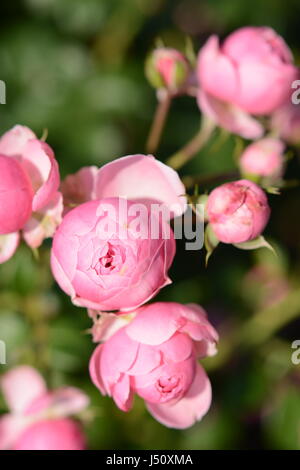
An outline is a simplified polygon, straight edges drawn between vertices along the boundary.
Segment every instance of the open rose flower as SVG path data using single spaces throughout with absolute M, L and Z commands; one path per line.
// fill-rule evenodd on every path
M 133 309 L 150 299 L 164 286 L 170 283 L 167 273 L 175 254 L 175 242 L 173 233 L 167 221 L 151 210 L 150 206 L 146 204 L 140 204 L 120 198 L 104 198 L 97 201 L 91 201 L 81 205 L 74 209 L 65 216 L 54 237 L 51 258 L 52 272 L 57 282 L 64 291 L 71 296 L 73 303 L 80 306 L 108 311 Z
M 264 229 L 268 221 L 270 214 L 270 210 L 266 195 L 260 187 L 251 181 L 245 180 L 240 180 L 234 182 L 226 183 L 214 189 L 210 194 L 207 201 L 206 209 L 209 222 L 216 236 L 221 242 L 228 243 L 242 243 L 254 239 L 260 235 Z
M 207 319 L 206 315 L 202 308 L 196 305 L 185 305 L 159 302 L 139 308 L 134 317 L 127 325 L 120 328 L 102 344 L 98 345 L 93 354 L 90 363 L 90 372 L 92 380 L 102 394 L 111 396 L 119 408 L 124 411 L 129 411 L 133 403 L 133 397 L 135 393 L 144 399 L 149 412 L 160 422 L 168 427 L 181 428 L 186 428 L 191 426 L 206 414 L 211 404 L 211 386 L 204 369 L 197 363 L 197 359 L 216 353 L 215 344 L 218 339 L 218 335 Z
M 15 368 L 4 374 L 0 380 L 0 387 L 10 409 L 10 413 L 0 416 L 0 449 L 21 450 L 84 450 L 86 446 L 83 433 L 78 423 L 68 416 L 78 413 L 87 407 L 89 401 L 87 396 L 78 389 L 71 387 L 64 387 L 48 392 L 45 382 L 41 376 L 33 367 L 23 365 Z
M 273 138 L 264 138 L 251 144 L 245 149 L 240 158 L 239 165 L 243 175 L 248 176 L 252 176 L 264 179 L 270 183 L 276 182 L 282 176 L 284 165 L 284 157 L 283 155 L 285 147 L 284 143 L 281 140 Z
M 60 180 L 58 166 L 52 150 L 45 142 L 38 140 L 34 133 L 28 128 L 23 126 L 16 126 L 0 137 L 0 263 L 5 261 L 13 255 L 18 245 L 21 234 L 28 245 L 33 248 L 37 248 L 46 237 L 51 237 L 60 221 L 63 208 L 61 195 L 58 190 Z
M 223 127 L 246 138 L 260 138 L 263 133 L 263 127 L 250 115 L 267 115 L 273 112 L 283 104 L 289 95 L 292 83 L 297 73 L 290 50 L 282 38 L 272 29 L 268 27 L 245 27 L 233 32 L 220 46 L 218 36 L 211 36 L 199 53 L 197 72 L 200 87 L 198 102 L 201 109 Z

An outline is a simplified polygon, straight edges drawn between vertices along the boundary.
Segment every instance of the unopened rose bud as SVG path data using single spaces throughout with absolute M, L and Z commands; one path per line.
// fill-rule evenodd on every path
M 172 92 L 176 92 L 186 83 L 189 73 L 189 65 L 185 56 L 175 49 L 169 48 L 158 48 L 151 53 L 146 62 L 145 72 L 150 84 L 154 87 L 159 89 L 164 88 Z
M 255 142 L 248 146 L 242 154 L 240 160 L 240 168 L 244 176 L 251 177 L 251 176 L 266 179 L 271 183 L 277 180 L 282 176 L 284 164 L 284 159 L 283 154 L 285 145 L 279 139 L 271 138 L 265 138 Z
M 233 182 L 227 183 L 220 186 L 213 190 L 209 196 L 207 204 L 207 210 L 209 222 L 216 236 L 221 242 L 228 243 L 242 243 L 257 238 L 263 231 L 269 219 L 270 211 L 266 195 L 262 189 L 253 182 L 246 180 L 241 180 Z

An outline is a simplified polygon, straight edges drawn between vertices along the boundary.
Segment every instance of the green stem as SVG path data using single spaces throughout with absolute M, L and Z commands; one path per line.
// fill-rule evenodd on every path
M 202 124 L 200 129 L 198 133 L 180 150 L 171 156 L 165 163 L 177 170 L 187 163 L 202 149 L 209 139 L 216 125 L 208 118 L 203 118 Z
M 151 154 L 155 153 L 158 147 L 161 137 L 166 121 L 167 116 L 169 111 L 172 97 L 167 91 L 160 96 L 149 135 L 147 140 L 146 147 L 147 152 Z

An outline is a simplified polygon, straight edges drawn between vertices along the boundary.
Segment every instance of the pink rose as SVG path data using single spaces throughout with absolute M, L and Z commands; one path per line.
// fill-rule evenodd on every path
M 148 79 L 152 86 L 156 88 L 166 88 L 171 92 L 176 93 L 187 81 L 189 76 L 190 70 L 189 64 L 187 58 L 182 53 L 175 49 L 162 47 L 154 50 L 149 56 L 146 62 L 146 67 L 145 71 Z
M 149 205 L 142 205 L 120 198 L 104 198 L 97 201 L 91 201 L 81 205 L 74 209 L 65 216 L 54 237 L 51 258 L 52 273 L 60 286 L 71 297 L 74 304 L 86 307 L 109 311 L 114 310 L 126 310 L 135 308 L 151 298 L 163 287 L 171 282 L 167 275 L 168 270 L 175 254 L 175 243 L 173 233 L 168 223 L 152 211 Z
M 37 139 L 35 135 L 29 128 L 22 126 L 16 126 L 0 137 L 0 187 L 1 191 L 0 206 L 0 234 L 5 234 L 5 237 L 0 236 L 0 262 L 6 261 L 14 252 L 18 245 L 19 237 L 16 233 L 21 230 L 27 244 L 33 248 L 39 247 L 45 237 L 52 236 L 61 219 L 62 209 L 62 198 L 58 190 L 60 180 L 58 166 L 51 148 L 44 142 Z
M 71 387 L 65 387 L 52 391 L 48 391 L 45 382 L 39 373 L 31 367 L 23 365 L 15 368 L 6 373 L 1 377 L 0 384 L 3 394 L 10 409 L 10 413 L 0 416 L 0 449 L 27 450 L 83 450 L 85 446 L 85 438 L 79 425 L 67 416 L 75 414 L 86 408 L 88 404 L 88 397 L 78 389 Z
M 270 114 L 283 104 L 289 95 L 292 83 L 296 76 L 296 70 L 290 50 L 282 38 L 276 34 L 273 29 L 266 27 L 243 27 L 230 35 L 220 47 L 217 36 L 211 36 L 199 53 L 197 72 L 201 90 L 198 98 L 200 107 L 204 106 L 204 111 L 229 130 L 240 134 L 248 138 L 256 138 L 262 135 L 263 129 L 249 114 L 259 115 Z
M 124 411 L 129 411 L 132 406 L 134 392 L 144 399 L 150 413 L 160 422 L 168 427 L 181 428 L 186 428 L 192 425 L 206 414 L 210 406 L 211 400 L 211 388 L 209 380 L 204 370 L 197 362 L 197 358 L 216 353 L 215 344 L 218 339 L 217 333 L 208 321 L 205 313 L 201 307 L 194 305 L 183 305 L 175 303 L 165 303 L 159 302 L 139 308 L 131 322 L 119 329 L 103 344 L 98 345 L 93 354 L 90 363 L 90 372 L 92 380 L 102 394 L 111 396 L 119 408 Z
M 264 177 L 269 179 L 275 180 L 281 177 L 283 172 L 284 160 L 283 154 L 285 146 L 284 146 L 283 142 L 278 139 L 272 138 L 264 138 L 249 145 L 242 154 L 240 160 L 239 164 L 242 172 L 245 176 L 252 175 L 260 177 Z
M 123 197 L 131 200 L 140 201 L 151 201 L 159 203 L 170 209 L 172 216 L 179 216 L 185 211 L 187 200 L 185 195 L 186 191 L 184 186 L 175 170 L 164 164 L 150 155 L 143 155 L 137 154 L 119 158 L 103 166 L 98 170 L 95 166 L 83 168 L 73 175 L 69 175 L 62 184 L 62 190 L 64 198 L 64 204 L 70 209 L 74 206 L 88 201 L 110 197 Z
M 254 239 L 259 236 L 264 229 L 268 221 L 270 214 L 270 210 L 266 195 L 262 189 L 253 182 L 246 180 L 241 180 L 221 185 L 212 191 L 209 195 L 206 208 L 209 222 L 211 225 L 215 234 L 220 241 L 226 243 L 242 243 Z

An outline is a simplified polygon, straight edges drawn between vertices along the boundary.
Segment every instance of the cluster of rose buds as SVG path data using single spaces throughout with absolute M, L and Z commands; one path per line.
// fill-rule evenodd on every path
M 16 126 L 0 139 L 0 263 L 8 260 L 15 252 L 21 235 L 29 246 L 34 249 L 40 246 L 45 237 L 52 237 L 51 266 L 54 278 L 75 305 L 86 308 L 93 321 L 92 334 L 97 345 L 90 362 L 90 377 L 102 394 L 111 396 L 122 411 L 130 411 L 135 393 L 143 398 L 150 413 L 159 421 L 168 427 L 183 428 L 191 426 L 208 411 L 211 401 L 211 386 L 204 370 L 197 361 L 216 352 L 218 335 L 201 307 L 170 302 L 147 303 L 165 286 L 171 282 L 168 273 L 176 252 L 175 238 L 170 224 L 171 220 L 185 213 L 189 198 L 177 172 L 151 155 L 131 155 L 117 159 L 99 169 L 93 166 L 83 168 L 60 183 L 58 164 L 50 147 L 26 127 Z M 225 183 L 212 190 L 205 203 L 206 247 L 210 253 L 219 242 L 234 244 L 240 248 L 266 246 L 262 233 L 270 217 L 270 209 L 264 189 L 281 184 L 285 165 L 285 143 L 299 143 L 300 113 L 289 101 L 291 86 L 298 73 L 287 45 L 272 29 L 264 27 L 247 27 L 234 32 L 221 44 L 216 36 L 212 36 L 200 50 L 195 70 L 184 54 L 169 48 L 158 48 L 147 59 L 146 72 L 151 84 L 172 98 L 196 88 L 197 102 L 204 116 L 229 131 L 248 139 L 260 139 L 249 144 L 240 155 L 238 164 L 242 179 Z M 86 396 L 71 388 L 48 392 L 42 378 L 33 370 L 25 366 L 4 374 L 1 385 L 11 412 L 0 419 L 0 448 L 64 448 L 82 449 L 86 446 L 78 424 L 66 416 L 82 410 L 87 404 Z

